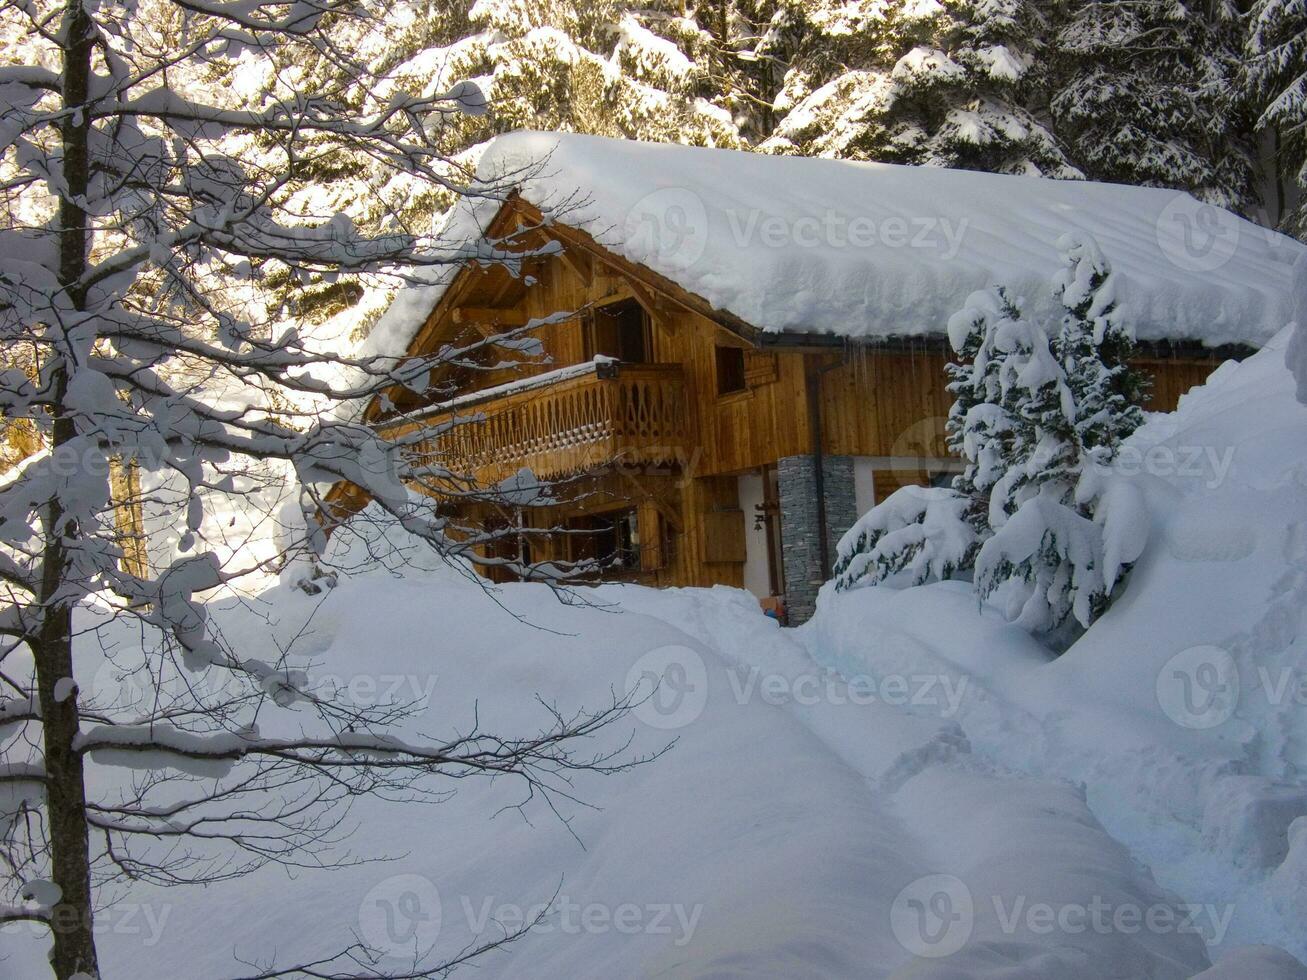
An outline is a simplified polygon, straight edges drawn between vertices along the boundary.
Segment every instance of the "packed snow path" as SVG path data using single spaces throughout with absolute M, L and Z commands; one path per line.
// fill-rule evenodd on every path
M 760 690 L 769 703 L 784 705 L 878 791 L 877 796 L 910 832 L 911 852 L 936 872 L 897 895 L 889 910 L 892 918 L 916 897 L 926 905 L 918 921 L 900 921 L 896 934 L 911 948 L 918 928 L 924 933 L 912 976 L 1096 977 L 1193 976 L 1207 951 L 1222 963 L 1202 975 L 1307 976 L 1307 971 L 1284 952 L 1257 944 L 1282 945 L 1302 956 L 1305 938 L 1233 862 L 1234 851 L 1210 855 L 1200 832 L 1138 801 L 1163 802 L 1179 780 L 1199 775 L 1201 760 L 1171 759 L 1170 783 L 1158 784 L 1159 771 L 1146 765 L 1121 768 L 1122 756 L 1132 750 L 1154 761 L 1168 740 L 1112 715 L 1110 707 L 1080 701 L 1078 690 L 1028 684 L 1048 663 L 1048 653 L 1020 631 L 980 617 L 968 589 L 947 585 L 926 592 L 828 597 L 824 614 L 804 630 L 759 635 L 746 602 L 732 620 L 718 601 L 693 603 L 703 612 L 686 625 L 728 661 L 737 696 Z M 1041 706 L 1027 711 L 1011 694 Z

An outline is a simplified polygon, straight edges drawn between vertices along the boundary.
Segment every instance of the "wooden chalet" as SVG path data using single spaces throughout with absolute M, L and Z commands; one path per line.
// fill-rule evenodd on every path
M 506 169 L 534 156 L 548 162 L 501 203 L 479 206 L 458 220 L 506 249 L 535 253 L 520 269 L 471 261 L 427 291 L 426 315 L 399 326 L 383 321 L 373 335 L 374 351 L 418 356 L 539 321 L 539 352 L 498 352 L 477 368 L 450 369 L 431 379 L 435 397 L 397 390 L 390 406 L 368 405 L 364 419 L 387 434 L 432 429 L 423 451 L 488 486 L 528 472 L 551 489 L 542 499 L 478 505 L 474 520 L 507 527 L 559 528 L 571 533 L 504 541 L 527 561 L 606 559 L 605 578 L 663 586 L 731 585 L 785 600 L 791 623 L 806 619 L 831 565 L 837 541 L 858 515 L 903 484 L 945 481 L 961 467 L 945 450 L 947 319 L 930 308 L 913 323 L 913 296 L 881 291 L 887 311 L 878 323 L 873 304 L 835 309 L 824 322 L 821 269 L 846 258 L 833 243 L 795 255 L 792 284 L 784 242 L 752 258 L 749 240 L 721 246 L 721 217 L 740 201 L 716 200 L 751 186 L 763 209 L 794 216 L 826 193 L 846 203 L 852 185 L 873 202 L 882 186 L 899 208 L 951 206 L 938 189 L 957 183 L 978 240 L 952 257 L 893 253 L 885 277 L 910 278 L 921 263 L 948 271 L 934 278 L 938 310 L 951 311 L 1005 268 L 979 267 L 986 254 L 1008 245 L 1026 257 L 1044 253 L 1034 281 L 1045 285 L 1058 258 L 1052 242 L 1068 227 L 1091 230 L 1110 259 L 1164 251 L 1148 224 L 1183 194 L 1097 185 L 769 157 L 550 134 L 510 134 L 493 144 L 486 157 Z M 1153 377 L 1150 409 L 1168 410 L 1226 356 L 1250 350 L 1271 334 L 1285 280 L 1263 253 L 1291 247 L 1277 239 L 1257 238 L 1241 223 L 1247 242 L 1219 273 L 1170 270 L 1159 301 L 1151 268 L 1141 288 L 1122 297 L 1152 311 L 1169 302 L 1178 319 L 1144 323 L 1139 362 Z M 688 208 L 710 225 L 688 254 L 632 245 L 641 201 L 685 194 Z M 999 233 L 979 226 L 987 206 L 1006 215 L 1013 195 L 1032 210 L 1033 245 L 1019 249 L 1008 239 L 1023 232 L 1021 219 Z M 755 287 L 773 289 L 790 322 L 758 316 L 743 298 Z M 856 257 L 874 278 L 886 264 L 887 250 L 870 247 Z M 346 510 L 362 504 L 354 487 L 337 486 L 330 498 Z M 1094 213 L 1101 198 L 1126 212 L 1111 220 Z M 827 284 L 832 304 L 840 283 L 859 273 L 851 266 Z M 898 188 L 928 182 L 915 203 Z M 786 294 L 801 289 L 817 295 L 787 306 Z M 722 262 L 713 253 L 719 246 L 735 250 Z M 893 213 L 871 216 L 885 226 Z M 477 421 L 449 428 L 456 417 Z

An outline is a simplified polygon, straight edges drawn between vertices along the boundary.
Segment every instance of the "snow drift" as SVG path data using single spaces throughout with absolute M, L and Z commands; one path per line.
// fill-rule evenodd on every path
M 815 659 L 831 668 L 874 676 L 911 667 L 970 685 L 956 717 L 975 752 L 1026 774 L 1083 782 L 1092 813 L 1168 886 L 1192 901 L 1222 903 L 1231 916 L 1225 944 L 1270 943 L 1307 956 L 1300 924 L 1307 912 L 1307 641 L 1301 622 L 1307 599 L 1307 417 L 1284 359 L 1288 330 L 1248 361 L 1223 365 L 1172 414 L 1154 416 L 1126 442 L 1113 470 L 1138 490 L 1154 526 L 1121 599 L 1057 660 L 978 603 L 964 583 L 823 593 L 817 616 L 802 634 Z

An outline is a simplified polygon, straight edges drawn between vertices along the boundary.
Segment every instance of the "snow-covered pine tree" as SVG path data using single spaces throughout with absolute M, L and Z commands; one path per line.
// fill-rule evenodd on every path
M 496 132 L 522 128 L 568 131 L 705 145 L 738 145 L 739 138 L 729 115 L 703 97 L 705 75 L 682 44 L 701 57 L 708 55 L 703 35 L 674 11 L 636 7 L 613 0 L 593 4 L 576 0 L 479 0 L 471 10 L 472 25 L 480 32 L 471 48 L 479 50 L 484 70 L 478 73 L 495 108 L 491 120 Z M 650 24 L 662 28 L 664 35 L 650 28 Z
M 951 488 L 903 486 L 857 521 L 839 541 L 833 572 L 836 590 L 889 583 L 913 586 L 952 578 L 972 567 L 980 539 L 972 519 L 973 499 Z
M 1065 263 L 1053 283 L 1054 292 L 1066 311 L 1052 348 L 1066 375 L 1076 406 L 1077 439 L 1087 455 L 1099 462 L 1107 462 L 1115 455 L 1124 439 L 1143 423 L 1142 407 L 1151 384 L 1147 376 L 1129 364 L 1135 352 L 1134 334 L 1118 308 L 1112 270 L 1110 264 L 1091 236 L 1070 232 L 1057 242 Z
M 1015 431 L 1013 420 L 1007 415 L 1000 376 L 1003 360 L 993 348 L 997 325 L 1005 320 L 1020 319 L 1020 312 L 1005 290 L 998 288 L 972 293 L 963 308 L 951 317 L 948 326 L 949 341 L 956 359 L 947 365 L 948 389 L 954 398 L 946 424 L 947 447 L 966 462 L 964 470 L 954 481 L 954 488 L 973 499 L 972 518 L 979 528 L 984 528 L 990 490 L 1004 475 L 1006 463 L 1012 456 L 1011 444 Z
M 410 493 L 412 485 L 459 478 L 411 451 L 419 433 L 389 439 L 355 420 L 357 407 L 406 387 L 422 392 L 451 352 L 418 359 L 341 356 L 336 347 L 271 320 L 252 289 L 235 287 L 254 269 L 285 269 L 297 277 L 348 274 L 407 278 L 469 257 L 515 264 L 524 256 L 400 229 L 369 234 L 346 216 L 302 211 L 297 183 L 304 170 L 347 149 L 392 174 L 502 201 L 508 186 L 457 187 L 435 133 L 454 114 L 484 112 L 484 96 L 469 82 L 416 94 L 397 92 L 350 53 L 357 24 L 380 22 L 387 5 L 359 0 L 161 0 L 136 5 L 34 0 L 0 7 L 0 91 L 6 99 L 0 138 L 0 362 L 0 414 L 34 429 L 36 450 L 10 470 L 0 491 L 0 728 L 5 819 L 0 819 L 0 924 L 25 920 L 48 930 L 56 980 L 98 978 L 95 915 L 129 879 L 174 885 L 240 876 L 265 863 L 332 865 L 347 861 L 332 835 L 342 807 L 359 794 L 428 802 L 450 790 L 444 778 L 488 774 L 521 780 L 526 794 L 553 793 L 575 768 L 622 768 L 612 751 L 590 744 L 582 758 L 571 747 L 623 713 L 624 704 L 552 719 L 518 737 L 461 731 L 437 739 L 394 732 L 416 708 L 399 704 L 360 705 L 308 685 L 302 656 L 261 637 L 228 638 L 208 620 L 205 596 L 261 567 L 204 533 L 206 500 L 257 508 L 257 466 L 272 461 L 298 480 L 307 529 L 293 530 L 272 565 L 317 545 L 333 516 L 321 489 L 347 479 L 438 557 L 523 532 L 451 531 L 431 498 Z M 259 976 L 432 976 L 449 971 L 443 957 L 417 948 L 403 964 L 378 964 L 379 952 L 348 938 L 309 963 L 271 963 L 260 950 Z M 152 508 L 156 522 L 184 528 L 178 556 L 152 567 L 129 553 L 115 515 L 121 506 Z M 106 703 L 91 676 L 108 652 L 115 667 L 142 680 L 139 697 Z M 321 55 L 335 59 L 344 83 L 318 89 L 291 68 Z M 121 499 L 148 479 L 179 490 Z M 499 507 L 503 497 L 468 484 L 465 491 Z M 114 480 L 115 459 L 137 475 Z
M 1257 0 L 1249 15 L 1245 52 L 1244 88 L 1256 114 L 1258 128 L 1268 132 L 1273 143 L 1276 184 L 1272 203 L 1275 219 L 1284 230 L 1307 240 L 1307 7 L 1299 0 Z
M 1144 382 L 1127 363 L 1134 337 L 1116 305 L 1111 268 L 1092 238 L 1072 232 L 1058 242 L 1065 263 L 1051 284 L 1065 311 L 1056 333 L 1028 320 L 1003 288 L 977 292 L 949 322 L 949 338 L 958 360 L 949 366 L 950 390 L 955 397 L 948 422 L 949 445 L 967 464 L 951 488 L 903 487 L 863 517 L 839 543 L 836 589 L 882 584 L 916 585 L 972 572 L 979 596 L 1000 604 L 1010 618 L 1031 631 L 1054 636 L 1075 626 L 1086 627 L 1106 608 L 1116 582 L 1141 551 L 1144 524 L 1137 501 L 1108 476 L 1106 469 L 1124 439 L 1140 424 Z
M 1239 21 L 1235 3 L 1223 0 L 1210 4 L 1178 0 L 1099 0 L 1062 3 L 1058 30 L 1049 54 L 1054 87 L 1051 103 L 1055 133 L 1072 161 L 1091 179 L 1188 190 L 1207 202 L 1239 211 L 1249 211 L 1256 202 L 1249 120 L 1238 95 Z
M 915 0 L 871 7 L 820 6 L 808 15 L 809 37 L 802 49 L 816 57 L 800 60 L 791 71 L 779 102 L 789 110 L 764 148 L 784 152 L 1060 177 L 1081 176 L 1065 157 L 1041 115 L 1044 99 L 1043 36 L 1047 24 L 1038 5 L 1027 0 Z
M 1050 330 L 1026 318 L 1018 305 L 1002 290 L 995 290 L 1000 314 L 986 322 L 989 334 L 981 348 L 987 359 L 980 370 L 993 372 L 994 387 L 988 392 L 988 400 L 969 411 L 964 423 L 964 440 L 969 437 L 999 456 L 987 476 L 988 492 L 985 520 L 989 532 L 997 532 L 1040 485 L 1063 479 L 1075 466 L 1074 422 L 1069 388 L 1063 371 L 1052 350 Z M 994 415 L 1001 420 L 998 424 L 990 421 Z
M 449 4 L 432 4 L 423 0 L 396 0 L 379 24 L 343 24 L 352 58 L 364 68 L 360 74 L 324 52 L 292 66 L 279 66 L 263 82 L 271 86 L 289 72 L 308 89 L 334 91 L 349 105 L 378 93 L 363 91 L 363 80 L 397 96 L 419 96 L 474 77 L 491 103 L 487 114 L 453 120 L 432 135 L 447 160 L 471 169 L 485 142 L 498 133 L 525 128 L 729 147 L 744 145 L 709 65 L 714 56 L 711 36 L 675 3 L 633 5 L 622 0 L 588 3 L 578 0 L 462 0 Z M 348 146 L 332 157 L 316 158 L 297 186 L 306 212 L 325 204 L 369 232 L 398 229 L 423 233 L 437 226 L 457 197 L 448 188 L 387 170 Z M 317 328 L 331 317 L 329 328 L 357 340 L 365 335 L 392 295 L 374 281 L 362 290 L 354 277 L 299 282 L 283 272 L 260 283 L 285 314 Z M 455 181 L 467 175 L 451 168 Z
M 948 447 L 965 460 L 965 468 L 949 488 L 902 487 L 862 517 L 839 541 L 834 571 L 837 590 L 885 583 L 917 585 L 970 572 L 982 541 L 991 533 L 988 512 L 992 489 L 1003 480 L 1016 453 L 1013 441 L 1020 435 L 1019 420 L 1009 415 L 1013 406 L 1005 373 L 1012 353 L 997 346 L 1011 340 L 1007 324 L 1021 322 L 1020 312 L 1002 287 L 972 293 L 963 309 L 951 316 L 947 332 L 957 360 L 948 365 L 949 390 L 955 397 L 947 423 Z
M 728 113 L 745 144 L 754 145 L 766 138 L 775 127 L 777 98 L 793 60 L 803 14 L 804 0 L 704 0 L 685 5 L 684 16 L 666 18 L 661 24 L 650 20 L 650 28 L 675 40 L 692 57 L 705 82 L 703 96 Z
M 1125 438 L 1143 421 L 1138 402 L 1145 389 L 1136 371 L 1126 363 L 1134 337 L 1117 309 L 1110 265 L 1090 236 L 1071 232 L 1058 242 L 1064 264 L 1052 283 L 1065 311 L 1056 335 L 1037 326 L 1012 324 L 996 336 L 994 347 L 1004 354 L 1000 375 L 1006 412 L 1013 429 L 1003 474 L 992 487 L 987 515 L 990 532 L 976 556 L 975 583 L 981 598 L 998 598 L 1009 618 L 1033 632 L 1052 634 L 1074 626 L 1087 627 L 1107 608 L 1116 581 L 1138 554 L 1143 541 L 1122 542 L 1122 525 L 1139 539 L 1140 515 L 1128 496 L 1113 494 L 1113 506 L 1099 511 L 1099 502 L 1110 486 L 1103 473 Z

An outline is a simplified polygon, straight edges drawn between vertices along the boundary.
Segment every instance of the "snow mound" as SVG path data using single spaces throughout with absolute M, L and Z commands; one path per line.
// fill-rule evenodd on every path
M 509 585 L 492 594 L 440 573 L 405 574 L 348 576 L 316 597 L 283 586 L 249 602 L 227 601 L 209 611 L 230 641 L 249 653 L 288 648 L 291 667 L 308 660 L 358 696 L 396 694 L 425 708 L 410 727 L 434 737 L 473 727 L 510 735 L 539 730 L 557 709 L 600 708 L 613 694 L 659 682 L 622 723 L 584 747 L 597 753 L 629 742 L 631 754 L 671 749 L 648 765 L 612 777 L 577 771 L 552 805 L 509 780 L 459 779 L 454 797 L 435 807 L 358 798 L 340 824 L 349 854 L 392 859 L 329 871 L 268 869 L 201 889 L 160 889 L 136 883 L 105 907 L 98 937 L 105 974 L 157 978 L 231 975 L 243 961 L 298 963 L 359 937 L 386 953 L 381 969 L 401 970 L 417 944 L 445 957 L 544 914 L 524 939 L 478 961 L 479 975 L 495 978 L 725 977 L 1150 977 L 1181 980 L 1211 965 L 1200 935 L 1168 930 L 1047 931 L 1042 910 L 1144 909 L 1173 922 L 1185 905 L 1138 866 L 1095 817 L 1080 787 L 997 769 L 974 752 L 958 726 L 969 690 L 939 683 L 921 645 L 901 644 L 902 682 L 876 685 L 824 668 L 738 589 L 654 591 L 616 585 L 583 592 L 569 606 L 541 585 Z M 7 972 L 41 976 L 44 942 L 19 927 L 6 929 Z M 300 709 L 263 713 L 261 732 L 294 731 Z M 956 897 L 960 919 L 922 920 Z M 992 624 L 983 639 L 991 642 L 1013 628 Z M 91 781 L 110 778 L 92 757 Z
M 472 581 L 476 577 L 469 562 L 451 554 L 442 554 L 430 542 L 406 530 L 400 521 L 375 502 L 371 502 L 334 530 L 318 563 L 319 569 L 350 575 L 391 575 L 427 574 Z M 411 494 L 412 507 L 430 509 L 433 505 L 430 499 Z M 297 568 L 291 578 L 304 573 Z
M 1295 399 L 1295 379 L 1285 363 L 1286 330 L 1244 363 L 1225 363 L 1206 383 L 1183 397 L 1176 413 L 1154 416 L 1128 439 L 1113 466 L 1115 475 L 1136 489 L 1158 533 L 1150 536 L 1116 604 L 1058 659 L 1004 625 L 994 610 L 977 606 L 965 583 L 949 582 L 904 589 L 823 590 L 816 618 L 800 633 L 816 661 L 833 669 L 879 676 L 912 666 L 969 682 L 955 716 L 975 757 L 1031 775 L 1085 783 L 1090 811 L 1168 887 L 1190 902 L 1231 910 L 1224 944 L 1208 940 L 1217 967 L 1202 976 L 1301 976 L 1301 966 L 1281 971 L 1279 954 L 1245 951 L 1225 957 L 1234 947 L 1272 945 L 1307 958 L 1300 922 L 1307 911 L 1307 634 L 1307 519 L 1307 408 Z

